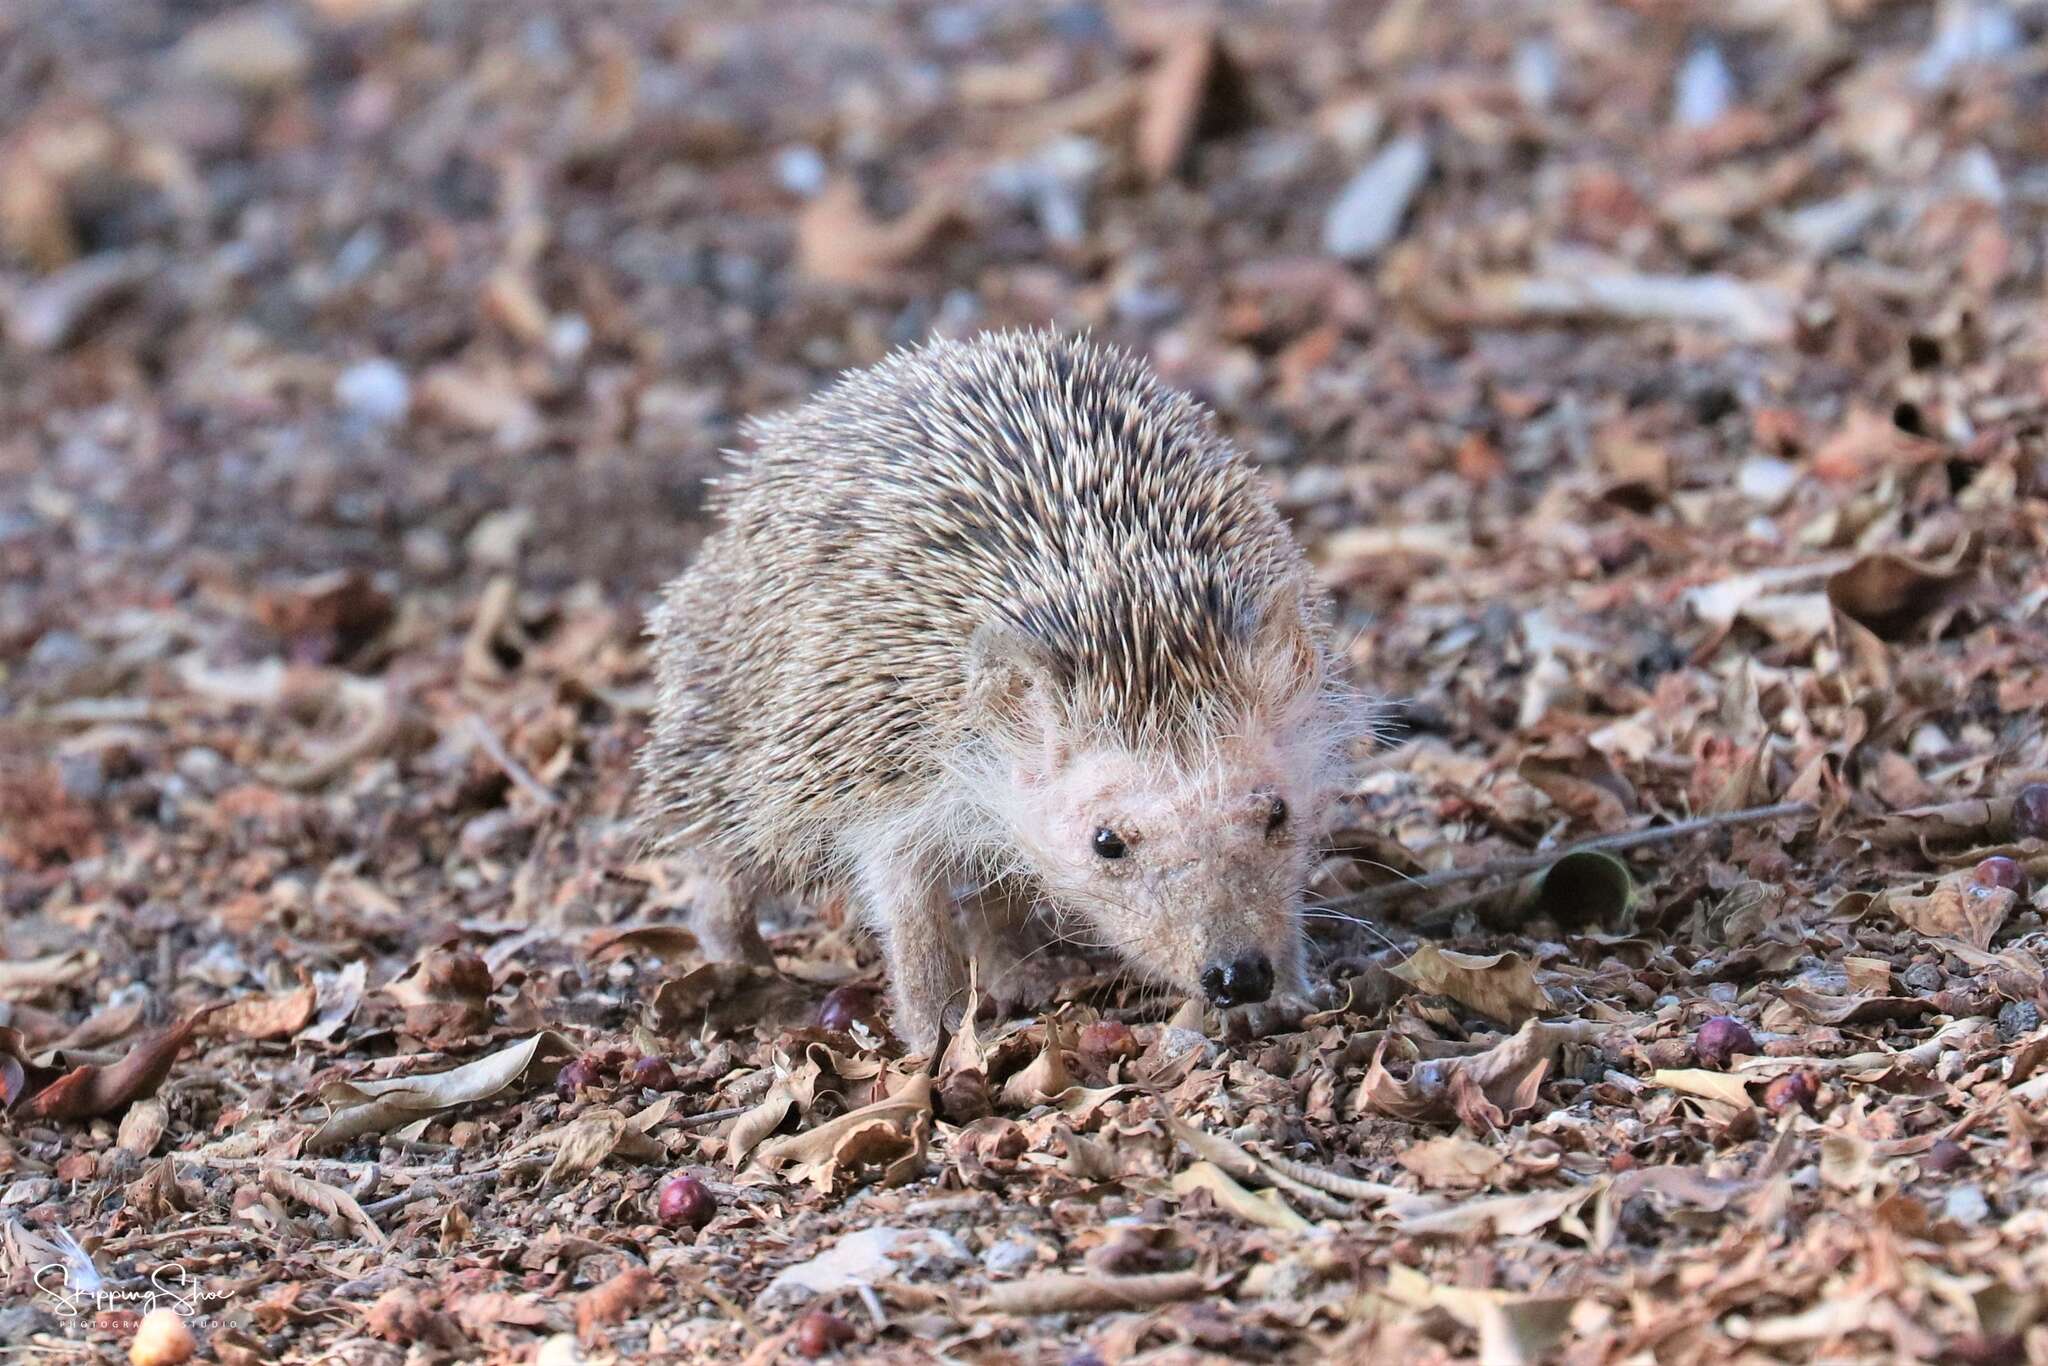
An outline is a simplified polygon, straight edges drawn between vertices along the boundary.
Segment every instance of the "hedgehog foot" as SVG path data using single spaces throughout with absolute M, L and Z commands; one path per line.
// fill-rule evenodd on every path
M 955 901 L 949 886 L 913 861 L 889 852 L 871 852 L 863 858 L 857 879 L 865 912 L 882 939 L 891 982 L 894 1032 L 912 1052 L 928 1052 L 937 1045 L 943 1026 L 964 1007 L 969 979 L 966 960 L 954 922 Z
M 1010 1014 L 1035 1004 L 1043 995 L 1042 984 L 1033 980 L 1032 967 L 1043 962 L 1042 951 L 1049 946 L 1048 937 L 1032 915 L 1033 900 L 1023 889 L 1006 880 L 956 893 L 959 908 L 957 916 L 969 956 L 973 959 L 975 983 L 983 997 L 993 1004 L 999 1014 Z
M 759 932 L 755 907 L 760 890 L 759 883 L 731 861 L 697 852 L 690 857 L 687 925 L 710 961 L 744 962 L 773 967 L 773 956 Z

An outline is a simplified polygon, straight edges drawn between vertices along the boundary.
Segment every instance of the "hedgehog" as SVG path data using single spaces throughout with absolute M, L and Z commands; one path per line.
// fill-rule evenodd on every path
M 691 927 L 710 956 L 772 963 L 754 917 L 761 899 L 846 897 L 881 941 L 896 1033 L 912 1049 L 932 1047 L 976 986 L 999 998 L 1033 941 L 1111 951 L 1137 972 L 1226 1009 L 1305 992 L 1304 893 L 1321 819 L 1368 724 L 1334 657 L 1330 604 L 1255 469 L 1224 439 L 1208 411 L 1121 350 L 1046 330 L 931 342 L 844 377 L 793 411 L 746 424 L 746 445 L 709 493 L 718 526 L 649 614 L 657 705 L 640 762 L 647 827 L 657 852 L 692 862 Z

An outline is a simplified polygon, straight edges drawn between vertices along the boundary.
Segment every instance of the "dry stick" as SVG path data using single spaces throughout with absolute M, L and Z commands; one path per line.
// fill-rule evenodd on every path
M 561 799 L 518 760 L 482 718 L 472 713 L 467 718 L 469 727 L 475 739 L 488 755 L 514 783 L 542 806 L 551 809 L 561 807 Z
M 1067 1312 L 1103 1312 L 1141 1308 L 1195 1297 L 1207 1292 L 1211 1279 L 1201 1271 L 1115 1276 L 1084 1274 L 1048 1273 L 990 1287 L 980 1299 L 969 1303 L 969 1311 L 1030 1316 Z
M 1489 861 L 1467 867 L 1446 869 L 1416 878 L 1365 890 L 1324 904 L 1329 909 L 1344 911 L 1365 909 L 1420 892 L 1498 876 L 1516 875 L 1547 868 L 1566 856 L 1583 852 L 1618 852 L 1679 839 L 1697 833 L 1813 813 L 1813 805 L 1802 802 L 1789 802 L 1738 810 L 1681 821 L 1671 825 L 1602 836 L 1547 851 Z
M 712 1110 L 678 1120 L 675 1127 L 686 1130 L 691 1130 L 709 1126 L 746 1113 L 756 1107 L 745 1105 L 741 1105 Z

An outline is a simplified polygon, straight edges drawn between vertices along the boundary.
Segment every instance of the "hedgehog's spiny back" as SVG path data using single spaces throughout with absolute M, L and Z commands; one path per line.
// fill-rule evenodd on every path
M 1231 454 L 1204 411 L 1121 351 L 1041 332 L 1012 332 L 901 353 L 832 387 L 795 415 L 762 426 L 759 450 L 744 462 L 725 495 L 731 504 L 766 497 L 838 504 L 849 534 L 894 556 L 899 591 L 955 626 L 931 664 L 957 682 L 966 636 L 984 620 L 1002 620 L 1041 644 L 1076 713 L 1103 719 L 1125 733 L 1154 732 L 1202 706 L 1247 701 L 1247 638 L 1283 583 L 1307 574 L 1301 555 L 1247 466 Z

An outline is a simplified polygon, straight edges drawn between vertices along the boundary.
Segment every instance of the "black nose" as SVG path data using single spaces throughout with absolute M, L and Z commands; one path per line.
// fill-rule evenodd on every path
M 1253 951 L 1241 955 L 1231 962 L 1210 964 L 1201 974 L 1201 986 L 1211 1003 L 1223 1009 L 1263 1001 L 1271 995 L 1275 975 L 1270 959 L 1264 952 Z

